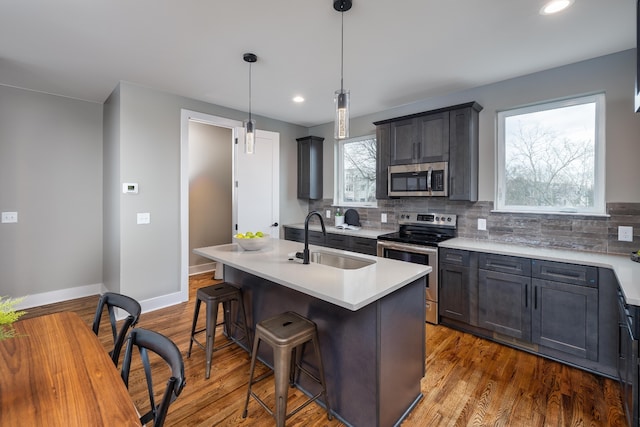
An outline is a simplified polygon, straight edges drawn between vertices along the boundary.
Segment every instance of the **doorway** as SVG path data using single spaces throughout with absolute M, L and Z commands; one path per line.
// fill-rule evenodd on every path
M 256 130 L 256 151 L 260 148 L 260 156 L 254 155 L 246 156 L 243 152 L 243 145 L 236 142 L 243 139 L 244 133 L 242 122 L 198 112 L 182 109 L 181 114 L 180 195 L 180 254 L 181 271 L 180 299 L 187 302 L 189 294 L 189 260 L 191 251 L 189 243 L 189 214 L 189 122 L 196 122 L 206 125 L 210 125 L 230 130 L 232 143 L 231 158 L 227 159 L 232 169 L 232 219 L 231 228 L 227 228 L 229 239 L 236 231 L 236 227 L 252 227 L 269 232 L 273 238 L 279 238 L 279 133 Z

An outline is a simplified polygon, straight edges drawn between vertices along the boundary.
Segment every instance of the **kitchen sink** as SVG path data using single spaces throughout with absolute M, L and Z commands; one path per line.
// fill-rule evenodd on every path
M 376 261 L 363 258 L 344 255 L 321 251 L 311 251 L 309 260 L 314 263 L 320 264 L 342 269 L 359 269 L 376 263 Z

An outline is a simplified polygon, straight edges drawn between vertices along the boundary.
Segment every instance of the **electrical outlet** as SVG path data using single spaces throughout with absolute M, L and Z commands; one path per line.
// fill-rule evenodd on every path
M 632 242 L 633 240 L 633 227 L 631 226 L 619 226 L 618 229 L 618 239 L 619 241 L 623 241 Z
M 18 213 L 16 212 L 2 212 L 1 217 L 1 222 L 4 223 L 17 223 L 18 221 Z
M 385 213 L 381 213 L 381 223 L 386 223 L 387 221 L 387 214 Z
M 485 231 L 486 231 L 486 219 L 482 218 L 478 218 L 477 225 L 478 230 Z
M 331 210 L 327 209 L 325 213 L 325 217 L 327 218 L 331 218 Z

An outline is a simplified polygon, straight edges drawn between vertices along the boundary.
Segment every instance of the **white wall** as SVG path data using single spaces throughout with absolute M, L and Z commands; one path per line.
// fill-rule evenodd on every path
M 375 134 L 374 121 L 396 117 L 477 100 L 484 108 L 480 114 L 479 159 L 479 201 L 494 201 L 495 157 L 495 119 L 497 111 L 523 105 L 559 98 L 605 91 L 606 98 L 606 202 L 640 202 L 640 167 L 636 164 L 640 156 L 640 145 L 637 140 L 640 133 L 640 116 L 633 112 L 634 99 L 635 59 L 635 49 L 598 58 L 448 95 L 427 99 L 423 101 L 351 120 L 351 136 Z M 324 158 L 324 198 L 333 198 L 333 138 L 333 123 L 309 129 L 310 134 L 325 137 Z M 357 103 L 357 94 L 351 93 L 351 103 Z

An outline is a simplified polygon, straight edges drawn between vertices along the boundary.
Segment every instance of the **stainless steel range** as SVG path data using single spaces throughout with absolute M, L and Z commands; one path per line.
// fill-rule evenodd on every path
M 382 257 L 417 263 L 431 266 L 433 270 L 428 276 L 426 294 L 426 322 L 438 324 L 438 251 L 437 247 L 438 243 L 456 236 L 456 230 L 457 216 L 452 214 L 424 213 L 405 213 L 400 215 L 399 222 L 399 231 L 378 236 L 377 247 L 377 255 Z

